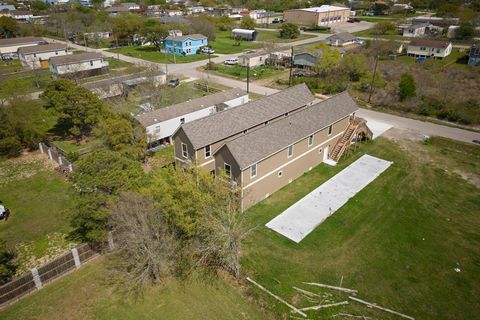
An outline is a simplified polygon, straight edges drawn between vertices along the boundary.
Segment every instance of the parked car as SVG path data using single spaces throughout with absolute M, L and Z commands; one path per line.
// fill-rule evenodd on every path
M 226 60 L 225 59 L 224 64 L 229 65 L 234 65 L 238 64 L 238 58 L 231 58 Z
M 305 75 L 305 73 L 303 71 L 297 70 L 293 72 L 293 76 L 296 77 L 304 77 Z
M 356 18 L 349 18 L 347 21 L 347 22 L 352 23 L 359 23 L 360 21 L 360 19 Z
M 173 88 L 177 87 L 180 83 L 179 79 L 177 78 L 173 78 L 169 80 L 168 85 L 169 87 L 173 87 Z
M 275 18 L 274 18 L 272 22 L 273 24 L 282 23 L 283 23 L 284 20 L 283 19 Z
M 214 54 L 215 52 L 214 50 L 208 47 L 205 47 L 201 48 L 201 53 L 210 54 Z
M 4 220 L 2 219 L 8 220 L 10 213 L 9 209 L 4 206 L 0 200 L 0 220 Z

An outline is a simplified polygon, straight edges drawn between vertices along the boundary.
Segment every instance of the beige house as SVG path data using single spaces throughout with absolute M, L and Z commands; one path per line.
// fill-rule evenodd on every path
M 32 68 L 48 68 L 48 61 L 51 57 L 62 56 L 67 55 L 72 53 L 68 51 L 68 48 L 66 44 L 58 43 L 53 43 L 49 44 L 45 44 L 18 48 L 18 57 L 24 67 Z
M 19 48 L 24 47 L 47 43 L 44 39 L 39 37 L 18 37 L 16 38 L 12 38 L 0 39 L 0 55 L 16 55 Z
M 358 108 L 348 93 L 344 92 L 255 130 L 226 142 L 214 155 L 216 175 L 222 172 L 232 178 L 232 187 L 239 188 L 242 211 L 262 200 L 322 162 L 331 161 L 333 157 L 338 157 L 341 149 L 345 150 L 352 142 L 365 136 L 371 136 L 371 132 L 366 127 L 364 121 L 355 120 L 355 113 Z
M 305 26 L 313 27 L 322 26 L 328 26 L 332 24 L 342 22 L 346 22 L 350 15 L 350 8 L 328 5 L 321 5 L 323 6 L 309 8 L 288 10 L 284 11 L 284 20 L 287 22 Z
M 407 49 L 407 54 L 411 56 L 419 57 L 423 57 L 444 58 L 451 54 L 452 50 L 452 43 L 448 41 L 429 39 L 422 39 L 412 39 Z
M 269 96 L 264 97 L 240 106 L 223 111 L 214 114 L 182 125 L 172 136 L 173 143 L 175 151 L 175 162 L 178 164 L 194 164 L 199 166 L 210 172 L 215 171 L 215 160 L 213 154 L 229 140 L 239 136 L 244 135 L 251 131 L 267 125 L 289 115 L 314 104 L 316 100 L 304 83 Z
M 108 72 L 108 62 L 104 60 L 102 54 L 91 52 L 83 52 L 85 53 L 51 57 L 49 60 L 49 67 L 54 77 L 60 77 L 74 74 L 79 77 L 90 76 Z
M 278 48 L 269 50 L 261 50 L 249 53 L 243 54 L 238 57 L 238 62 L 240 66 L 246 67 L 248 66 L 252 68 L 265 65 L 268 61 L 268 59 L 279 60 L 285 57 L 291 56 L 291 47 L 282 47 Z

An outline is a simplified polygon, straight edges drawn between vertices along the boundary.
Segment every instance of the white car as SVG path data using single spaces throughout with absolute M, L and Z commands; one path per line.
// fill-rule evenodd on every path
M 207 47 L 203 47 L 201 50 L 202 53 L 210 54 L 214 54 L 216 52 L 212 49 Z
M 238 64 L 238 58 L 231 58 L 226 60 L 225 59 L 224 64 L 229 65 L 234 65 Z

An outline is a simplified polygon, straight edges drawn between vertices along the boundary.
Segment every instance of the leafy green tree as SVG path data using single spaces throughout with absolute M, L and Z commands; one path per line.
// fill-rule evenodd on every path
M 89 134 L 94 126 L 98 123 L 103 110 L 103 104 L 96 96 L 87 89 L 77 85 L 71 81 L 62 79 L 52 81 L 46 88 L 40 97 L 46 102 L 46 107 L 54 109 L 58 114 L 57 128 L 60 133 L 66 135 L 70 135 L 74 137 L 79 141 Z
M 282 38 L 289 39 L 293 39 L 297 38 L 300 34 L 300 31 L 297 25 L 296 24 L 288 23 L 284 23 L 281 27 L 280 31 L 280 35 Z
M 392 22 L 386 21 L 380 21 L 374 26 L 373 31 L 375 34 L 382 35 L 388 34 L 390 32 L 395 31 L 395 26 Z
M 135 14 L 127 13 L 123 13 L 117 16 L 116 16 L 111 19 L 112 29 L 115 34 L 118 38 L 125 37 L 129 40 L 129 44 L 132 44 L 133 42 L 134 35 L 139 33 L 143 26 L 142 20 L 139 15 Z
M 368 70 L 367 59 L 364 55 L 358 54 L 349 54 L 344 57 L 341 62 L 341 66 L 344 71 L 348 76 L 349 80 L 355 82 L 360 80 L 362 76 L 366 74 Z
M 155 46 L 159 51 L 162 46 L 163 40 L 169 35 L 168 28 L 164 25 L 152 20 L 147 20 L 141 31 L 142 36 L 149 42 Z M 154 21 L 150 23 L 149 21 Z
M 403 73 L 401 77 L 399 85 L 399 95 L 400 101 L 403 101 L 407 99 L 416 95 L 416 87 L 414 79 L 412 75 L 408 73 Z
M 327 76 L 332 74 L 339 67 L 340 63 L 340 58 L 341 56 L 339 51 L 331 48 L 327 44 L 322 44 L 316 47 L 322 50 L 322 55 L 319 56 L 315 65 L 313 69 L 318 75 L 323 76 Z
M 240 28 L 245 29 L 254 30 L 256 26 L 256 23 L 254 19 L 249 16 L 244 16 L 241 20 L 240 24 Z
M 69 177 L 72 184 L 78 195 L 77 200 L 76 210 L 71 222 L 74 229 L 71 235 L 72 238 L 93 243 L 101 243 L 106 239 L 110 217 L 107 206 L 120 192 L 130 190 L 135 190 L 141 186 L 144 181 L 144 173 L 140 163 L 136 161 L 129 159 L 116 152 L 110 151 L 100 151 L 85 155 L 77 161 L 74 172 Z
M 20 32 L 20 28 L 17 22 L 13 19 L 9 17 L 5 16 L 1 16 L 0 19 L 0 33 L 6 38 L 14 37 L 16 35 Z
M 215 24 L 218 29 L 222 31 L 228 31 L 234 28 L 234 23 L 232 19 L 227 16 L 221 16 L 216 20 Z
M 455 37 L 459 39 L 468 39 L 472 38 L 475 34 L 475 29 L 473 25 L 471 23 L 467 22 L 462 22 L 459 27 L 456 31 L 455 33 Z
M 104 142 L 111 150 L 119 152 L 125 156 L 132 159 L 141 160 L 145 158 L 145 151 L 147 147 L 145 128 L 133 121 L 130 116 L 121 117 L 114 114 L 106 119 L 102 122 L 101 128 L 102 127 Z
M 31 2 L 31 9 L 35 12 L 39 12 L 46 11 L 50 6 L 50 4 L 46 2 L 40 1 L 35 1 Z
M 15 274 L 17 267 L 15 263 L 16 253 L 12 249 L 8 247 L 5 240 L 0 239 L 0 286 L 8 282 L 12 279 Z
M 190 19 L 191 23 L 190 30 L 191 33 L 196 33 L 201 34 L 207 37 L 209 41 L 213 41 L 216 37 L 216 33 L 215 20 L 211 17 L 207 15 L 201 15 L 197 17 L 195 17 Z

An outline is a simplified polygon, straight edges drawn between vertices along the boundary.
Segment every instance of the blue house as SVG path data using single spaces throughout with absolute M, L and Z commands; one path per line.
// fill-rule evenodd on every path
M 165 46 L 168 53 L 173 53 L 176 55 L 189 55 L 196 54 L 203 47 L 208 45 L 208 39 L 206 36 L 199 34 L 193 34 L 176 37 L 168 36 L 165 40 Z
M 471 65 L 476 66 L 480 66 L 480 46 L 473 45 L 470 49 L 469 56 L 468 64 Z

